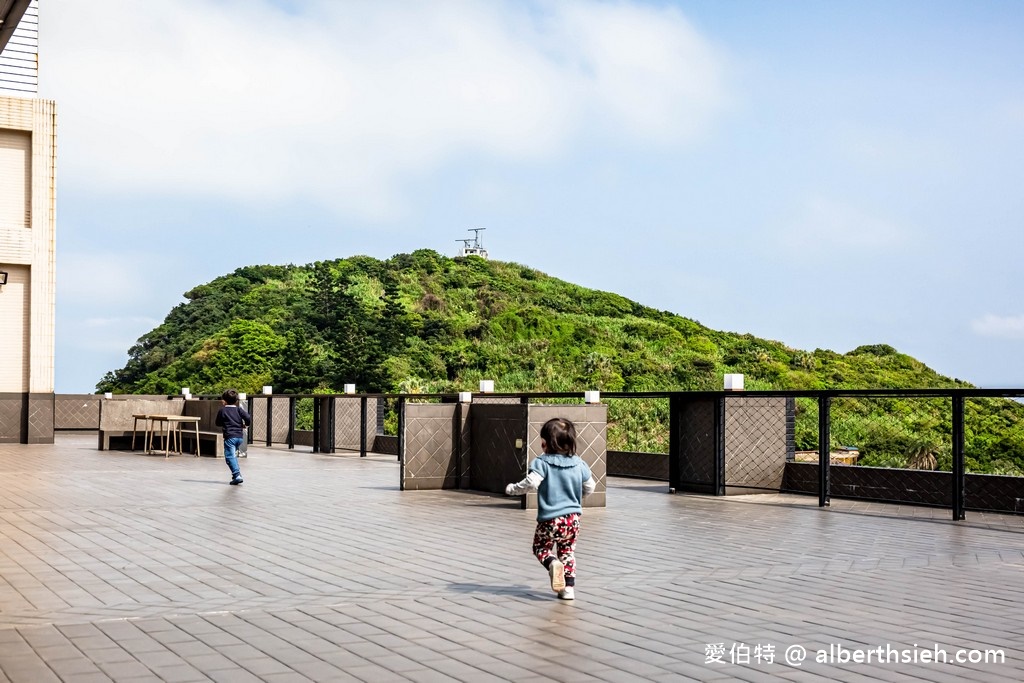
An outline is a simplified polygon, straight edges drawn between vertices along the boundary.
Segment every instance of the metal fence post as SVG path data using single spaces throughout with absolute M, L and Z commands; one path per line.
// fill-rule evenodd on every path
M 248 412 L 251 419 L 254 413 L 254 398 L 251 396 L 247 396 L 246 401 L 247 412 Z M 254 443 L 254 434 L 255 430 L 254 425 L 250 424 L 250 428 L 248 429 L 247 440 L 247 444 L 251 444 Z M 197 443 L 197 453 L 199 447 Z
M 327 421 L 328 427 L 326 436 L 328 441 L 325 448 L 325 452 L 332 454 L 336 453 L 336 434 L 337 424 L 336 397 L 332 396 L 326 400 L 326 404 L 328 412 Z
M 715 496 L 724 496 L 726 487 L 725 466 L 725 398 L 724 394 L 715 399 L 714 420 L 714 453 L 715 461 L 713 487 Z
M 312 450 L 315 453 L 322 452 L 323 440 L 321 437 L 322 421 L 322 413 L 319 399 L 313 397 L 313 401 Z
M 462 412 L 464 404 L 458 401 L 455 403 L 454 418 L 453 447 L 455 454 L 455 488 L 458 490 L 462 488 L 463 452 L 462 446 L 463 416 Z
M 830 456 L 831 452 L 830 445 L 830 412 L 831 398 L 826 394 L 821 394 L 818 399 L 819 417 L 818 431 L 819 469 L 819 507 L 830 506 Z
M 296 417 L 296 400 L 294 396 L 288 396 L 288 421 L 287 446 L 290 450 L 294 448 L 294 437 Z
M 405 412 L 406 402 L 404 397 L 398 398 L 397 413 L 397 444 L 398 458 L 400 465 L 400 490 L 405 490 L 405 470 L 406 464 L 405 457 L 405 440 L 404 436 L 405 422 Z
M 404 459 L 405 440 L 404 436 L 406 414 L 405 416 L 406 399 L 403 396 L 397 399 L 397 443 L 398 459 L 402 462 L 404 467 L 405 457 Z
M 669 493 L 674 493 L 681 488 L 681 440 L 679 432 L 680 428 L 680 413 L 682 401 L 679 393 L 671 393 L 669 399 Z
M 266 418 L 266 447 L 272 447 L 273 427 L 273 395 L 267 395 L 266 402 L 267 413 Z
M 965 520 L 965 480 L 966 476 L 965 459 L 965 404 L 964 395 L 955 392 L 952 397 L 952 520 L 957 521 Z
M 368 431 L 367 427 L 368 405 L 368 397 L 364 396 L 360 396 L 360 457 L 366 457 L 367 453 L 367 441 Z

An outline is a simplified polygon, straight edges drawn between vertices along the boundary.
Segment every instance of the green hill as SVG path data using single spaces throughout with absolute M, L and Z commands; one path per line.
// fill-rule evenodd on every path
M 747 389 L 906 388 L 970 386 L 939 374 L 887 345 L 863 346 L 843 355 L 829 350 L 797 350 L 777 341 L 713 330 L 679 315 L 646 307 L 616 294 L 582 288 L 521 265 L 477 258 L 448 258 L 426 249 L 382 261 L 362 256 L 304 265 L 245 267 L 185 293 L 186 302 L 175 307 L 161 325 L 137 340 L 124 367 L 106 374 L 96 390 L 129 393 L 175 393 L 184 385 L 196 393 L 218 393 L 229 385 L 251 393 L 268 384 L 285 393 L 333 392 L 349 382 L 368 392 L 432 393 L 474 389 L 480 379 L 495 379 L 496 391 L 643 391 L 720 389 L 724 373 L 744 373 Z M 899 464 L 923 449 L 934 452 L 942 465 L 947 431 L 940 407 L 898 411 L 866 401 L 833 419 L 838 443 L 891 445 L 872 449 L 880 464 Z M 1021 411 L 998 402 L 982 411 L 986 420 L 998 415 L 989 443 L 1017 435 L 975 464 L 984 471 L 1012 469 L 1024 463 Z M 619 408 L 613 420 L 633 420 L 635 433 L 657 432 L 658 409 L 646 420 Z M 812 445 L 817 435 L 803 409 L 797 439 Z M 892 423 L 867 433 L 872 416 Z

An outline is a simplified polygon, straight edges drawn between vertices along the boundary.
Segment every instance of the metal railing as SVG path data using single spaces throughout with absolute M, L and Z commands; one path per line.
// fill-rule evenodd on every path
M 954 519 L 964 519 L 966 509 L 1024 513 L 1024 406 L 1013 400 L 1024 398 L 1024 389 L 945 388 L 941 389 L 906 389 L 603 393 L 600 400 L 608 406 L 608 444 L 610 473 L 667 480 L 669 489 L 720 495 L 739 492 L 773 491 L 817 495 L 820 507 L 837 497 L 948 507 Z M 405 406 L 408 401 L 458 402 L 457 394 L 280 394 L 248 396 L 246 402 L 254 421 L 249 443 L 306 447 L 317 453 L 391 452 L 400 459 L 403 452 Z M 54 417 L 75 429 L 87 428 L 98 412 L 94 403 L 81 395 L 58 398 Z M 473 393 L 473 402 L 510 403 L 582 403 L 582 393 Z
M 730 488 L 781 491 L 817 495 L 819 506 L 828 506 L 832 497 L 948 507 L 954 520 L 964 520 L 966 509 L 1024 513 L 1024 406 L 1010 399 L 1024 398 L 1024 389 L 944 389 L 776 391 L 740 391 L 673 394 L 670 486 L 677 489 L 725 495 Z M 768 419 L 765 410 L 736 410 L 731 404 L 740 400 L 773 401 L 782 418 Z M 745 472 L 770 471 L 762 486 L 742 479 L 735 461 L 744 460 Z M 868 444 L 844 444 L 835 438 L 851 434 L 859 422 Z M 982 462 L 1002 464 L 994 473 L 967 470 L 969 461 L 980 471 Z M 785 453 L 781 484 L 772 483 L 780 453 Z M 733 447 L 740 436 L 756 446 L 745 449 Z M 972 407 L 970 421 L 965 407 Z

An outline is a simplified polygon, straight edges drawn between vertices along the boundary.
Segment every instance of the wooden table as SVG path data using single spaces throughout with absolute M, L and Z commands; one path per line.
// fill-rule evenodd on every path
M 145 420 L 146 424 L 145 439 L 145 453 L 153 453 L 152 444 L 158 424 L 160 429 L 160 434 L 163 439 L 165 457 L 168 457 L 174 443 L 174 453 L 182 454 L 182 425 L 192 424 L 194 430 L 196 446 L 195 457 L 199 457 L 199 425 L 201 418 L 197 416 L 151 414 L 135 414 L 133 427 L 132 450 L 135 451 L 135 439 L 139 420 Z
M 182 426 L 191 424 L 194 431 L 196 450 L 193 457 L 200 457 L 200 448 L 199 425 L 201 418 L 197 416 L 174 415 L 172 416 L 165 416 L 171 434 L 176 434 L 177 453 L 183 453 L 182 436 Z
M 133 432 L 131 450 L 135 451 L 135 443 L 139 420 L 145 420 L 144 444 L 146 452 L 149 452 L 150 441 L 152 425 L 151 419 L 153 418 L 148 414 L 133 414 L 134 423 L 133 424 Z

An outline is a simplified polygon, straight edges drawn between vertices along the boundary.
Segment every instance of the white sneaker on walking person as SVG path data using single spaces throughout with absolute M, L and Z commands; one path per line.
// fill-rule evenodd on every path
M 553 591 L 558 592 L 562 591 L 565 587 L 564 565 L 557 559 L 553 559 L 548 567 L 550 578 L 551 587 Z

